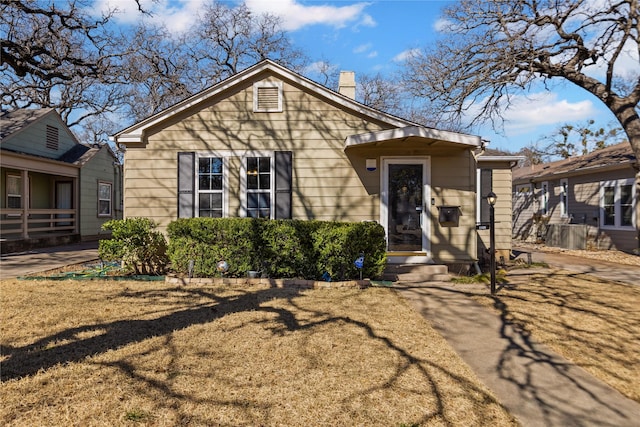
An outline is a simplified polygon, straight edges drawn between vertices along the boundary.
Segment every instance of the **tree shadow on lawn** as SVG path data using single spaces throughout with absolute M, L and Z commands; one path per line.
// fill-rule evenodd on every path
M 222 297 L 202 289 L 189 289 L 180 287 L 165 291 L 154 290 L 134 292 L 126 290 L 124 297 L 161 299 L 173 291 L 188 292 L 191 296 L 210 300 L 193 307 L 173 312 L 154 319 L 142 320 L 126 320 L 88 325 L 70 329 L 54 334 L 22 347 L 4 347 L 1 353 L 7 358 L 2 364 L 2 381 L 20 379 L 53 367 L 58 364 L 66 364 L 155 337 L 166 336 L 165 345 L 170 347 L 173 333 L 195 325 L 203 325 L 233 313 L 255 311 L 276 315 L 279 326 L 268 328 L 275 335 L 314 328 L 333 323 L 353 326 L 358 330 L 362 330 L 368 338 L 378 342 L 398 356 L 394 372 L 378 383 L 363 389 L 356 388 L 342 403 L 354 401 L 360 397 L 393 387 L 411 369 L 416 369 L 435 398 L 435 408 L 422 409 L 423 417 L 416 422 L 420 424 L 438 419 L 447 421 L 455 409 L 443 401 L 451 391 L 442 391 L 435 376 L 445 376 L 455 382 L 467 399 L 482 408 L 473 416 L 477 419 L 492 423 L 495 415 L 489 408 L 502 406 L 476 383 L 447 368 L 425 358 L 418 358 L 388 337 L 379 334 L 366 321 L 358 320 L 346 315 L 337 315 L 328 312 L 301 307 L 294 299 L 302 295 L 301 290 L 296 288 L 278 289 L 274 288 L 254 289 L 229 297 Z M 135 366 L 124 359 L 113 362 L 99 362 L 99 364 L 118 369 L 134 381 L 141 381 L 170 399 L 187 400 L 191 403 L 211 404 L 210 400 L 199 402 L 197 398 L 172 389 L 170 382 L 149 378 L 138 372 Z M 305 320 L 299 320 L 294 311 L 279 307 L 270 307 L 261 304 L 275 299 L 285 299 L 294 307 L 305 314 Z M 243 408 L 247 402 L 214 402 Z M 178 414 L 188 418 L 188 414 Z
M 73 328 L 54 334 L 22 347 L 3 346 L 1 353 L 6 359 L 2 364 L 2 381 L 9 380 L 35 374 L 41 370 L 50 368 L 56 365 L 79 361 L 87 357 L 115 349 L 150 338 L 161 336 L 196 325 L 209 323 L 228 314 L 245 311 L 266 310 L 259 305 L 275 296 L 291 299 L 301 294 L 298 288 L 279 289 L 269 288 L 222 298 L 214 294 L 197 289 L 173 288 L 181 293 L 185 291 L 195 296 L 209 298 L 211 302 L 198 304 L 193 308 L 177 311 L 157 318 L 144 320 L 125 320 L 84 326 Z M 159 294 L 155 291 L 125 292 L 127 297 L 147 298 L 152 297 L 157 298 L 167 294 L 167 290 Z M 280 313 L 283 323 L 293 330 L 298 326 L 292 313 Z M 79 338 L 89 335 L 87 338 Z

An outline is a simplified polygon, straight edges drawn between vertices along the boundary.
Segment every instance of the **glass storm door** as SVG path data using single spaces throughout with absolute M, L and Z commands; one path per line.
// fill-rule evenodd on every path
M 383 204 L 386 208 L 386 218 L 382 218 L 386 223 L 389 252 L 421 252 L 426 251 L 426 212 L 423 211 L 426 185 L 426 173 L 427 163 L 426 159 L 388 159 L 384 160 Z

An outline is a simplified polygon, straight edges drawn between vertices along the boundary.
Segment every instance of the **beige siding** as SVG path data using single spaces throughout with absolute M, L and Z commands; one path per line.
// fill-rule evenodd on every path
M 253 151 L 293 150 L 293 216 L 302 219 L 339 219 L 348 220 L 375 219 L 379 211 L 377 198 L 368 194 L 343 151 L 345 138 L 352 134 L 379 130 L 383 127 L 356 117 L 293 86 L 284 83 L 284 111 L 280 113 L 253 113 L 253 89 L 251 83 L 228 98 L 220 99 L 203 109 L 181 117 L 168 127 L 156 129 L 149 135 L 147 148 L 141 149 L 128 149 L 125 156 L 125 216 L 150 215 L 164 227 L 177 217 L 177 152 L 194 151 L 200 153 L 232 153 L 236 156 L 232 164 L 229 185 L 229 215 L 233 216 L 241 214 L 238 197 L 240 157 Z
M 510 167 L 504 164 L 493 164 L 491 165 L 483 165 L 482 167 L 492 168 L 492 178 L 493 190 L 497 197 L 496 204 L 494 208 L 495 216 L 495 246 L 497 253 L 497 257 L 503 256 L 508 261 L 512 246 L 512 210 L 513 206 L 512 197 L 511 171 Z M 479 248 L 482 250 L 490 247 L 490 230 L 478 230 Z M 479 203 L 487 203 L 485 199 Z

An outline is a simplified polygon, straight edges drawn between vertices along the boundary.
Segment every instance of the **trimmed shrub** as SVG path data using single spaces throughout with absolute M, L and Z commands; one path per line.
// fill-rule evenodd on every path
M 362 276 L 372 278 L 379 277 L 383 272 L 386 260 L 386 247 L 384 229 L 376 223 L 354 223 L 290 220 L 273 220 L 242 218 L 189 218 L 173 221 L 168 228 L 169 242 L 168 253 L 174 270 L 182 275 L 188 273 L 190 260 L 194 261 L 193 277 L 213 277 L 221 275 L 216 269 L 218 261 L 224 260 L 229 264 L 228 277 L 242 277 L 250 270 L 261 271 L 264 276 L 275 278 L 299 278 L 320 280 L 328 274 L 332 280 L 354 279 L 359 277 L 359 271 L 353 263 L 361 252 L 366 256 Z
M 217 270 L 217 262 L 224 260 L 229 264 L 229 270 L 226 274 L 230 277 L 240 277 L 245 275 L 247 271 L 256 269 L 259 259 L 259 255 L 256 251 L 259 233 L 256 232 L 257 221 L 247 218 L 183 218 L 170 223 L 167 230 L 169 238 L 168 254 L 173 268 L 176 272 L 187 273 L 189 268 L 189 261 L 194 260 L 193 277 L 214 277 L 219 274 Z
M 379 224 L 371 222 L 355 223 L 325 222 L 321 224 L 314 233 L 313 239 L 314 249 L 317 254 L 316 261 L 316 269 L 322 278 L 326 272 L 334 280 L 345 280 L 359 277 L 359 271 L 353 262 L 363 253 L 364 255 L 363 277 L 375 278 L 382 275 L 386 261 L 386 246 L 384 230 Z
M 154 230 L 157 226 L 153 221 L 147 218 L 127 218 L 129 219 L 107 221 L 102 225 L 102 229 L 111 231 L 112 237 L 108 240 L 103 240 L 99 242 L 98 254 L 101 259 L 107 261 L 121 261 L 125 269 L 136 274 L 160 275 L 164 273 L 168 262 L 166 241 L 161 232 Z

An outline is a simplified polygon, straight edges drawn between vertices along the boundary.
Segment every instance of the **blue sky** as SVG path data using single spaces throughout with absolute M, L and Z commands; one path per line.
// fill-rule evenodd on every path
M 409 51 L 432 43 L 438 35 L 437 29 L 441 19 L 440 10 L 451 0 L 393 0 L 364 2 L 347 0 L 229 0 L 226 3 L 235 4 L 244 1 L 251 10 L 258 13 L 267 12 L 279 16 L 292 41 L 314 61 L 326 60 L 341 70 L 355 71 L 357 79 L 359 73 L 374 74 L 379 72 L 385 74 L 398 70 L 402 56 Z M 601 126 L 611 123 L 615 118 L 598 100 L 586 92 L 567 83 L 553 85 L 550 92 L 540 88 L 517 99 L 514 106 L 504 113 L 506 120 L 504 130 L 497 134 L 489 125 L 475 129 L 471 132 L 491 141 L 489 147 L 514 151 L 535 141 L 566 123 L 583 123 L 589 119 L 595 119 Z M 142 4 L 153 11 L 154 20 L 162 22 L 173 31 L 179 32 L 187 28 L 206 0 L 142 0 Z M 133 0 L 98 0 L 106 3 L 115 4 L 126 13 L 120 14 L 123 20 L 137 15 L 128 12 L 127 8 L 136 8 Z

